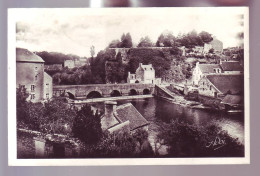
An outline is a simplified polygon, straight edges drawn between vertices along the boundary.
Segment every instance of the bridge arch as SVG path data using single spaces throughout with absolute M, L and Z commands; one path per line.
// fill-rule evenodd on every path
M 150 90 L 146 88 L 146 89 L 143 90 L 143 95 L 147 95 L 152 93 L 151 92 Z
M 138 95 L 138 93 L 135 89 L 131 89 L 128 94 L 131 96 L 134 95 Z
M 114 97 L 121 96 L 121 95 L 120 91 L 116 90 L 113 90 L 110 94 L 111 97 Z
M 101 98 L 102 96 L 100 92 L 98 91 L 92 91 L 87 94 L 87 98 Z
M 75 99 L 75 95 L 74 94 L 70 92 L 65 92 L 69 95 L 69 99 Z

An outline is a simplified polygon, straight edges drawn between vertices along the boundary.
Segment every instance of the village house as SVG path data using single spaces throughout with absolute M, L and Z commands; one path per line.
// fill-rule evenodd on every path
M 197 86 L 199 82 L 199 81 L 204 75 L 211 74 L 220 74 L 222 72 L 221 69 L 220 65 L 218 64 L 201 64 L 198 62 L 197 62 L 195 67 L 193 71 L 192 82 L 193 85 Z
M 29 97 L 27 98 L 28 102 L 29 100 L 33 102 L 38 102 L 42 100 L 52 98 L 52 78 L 45 72 L 44 71 L 44 62 L 42 58 L 31 52 L 26 49 L 18 48 L 16 48 L 16 85 L 17 89 L 20 86 L 24 88 L 26 88 L 26 90 L 29 94 Z
M 63 66 L 62 68 L 62 64 L 53 64 L 49 65 L 44 65 L 44 69 L 50 71 L 62 70 Z
M 220 62 L 220 66 L 221 68 L 223 73 L 228 74 L 243 74 L 243 68 L 238 61 L 222 61 Z
M 239 74 L 237 75 L 243 74 L 243 68 L 238 61 L 220 61 L 220 64 L 200 64 L 198 61 L 193 71 L 192 81 L 193 85 L 197 86 L 199 81 L 204 75 L 215 74 Z
M 85 65 L 90 63 L 85 59 L 76 59 L 74 60 L 65 60 L 64 63 L 64 67 L 66 67 L 71 68 L 84 66 Z
M 141 63 L 140 62 L 139 66 L 136 71 L 136 74 L 131 74 L 129 71 L 127 81 L 129 83 L 136 83 L 153 84 L 159 84 L 161 83 L 161 79 L 159 78 L 155 78 L 155 71 L 152 65 L 153 64 L 144 65 Z
M 243 75 L 220 74 L 219 74 L 215 75 L 205 75 L 200 79 L 199 84 L 198 91 L 199 95 L 205 96 L 213 98 L 223 98 L 227 95 L 241 95 L 243 91 Z
M 101 118 L 101 126 L 102 130 L 106 130 L 110 132 L 110 133 L 117 132 L 121 131 L 132 132 L 138 129 L 141 129 L 148 130 L 148 127 L 149 123 L 137 110 L 131 103 L 127 103 L 122 105 L 117 106 L 117 102 L 107 101 L 105 103 L 105 112 L 103 116 Z

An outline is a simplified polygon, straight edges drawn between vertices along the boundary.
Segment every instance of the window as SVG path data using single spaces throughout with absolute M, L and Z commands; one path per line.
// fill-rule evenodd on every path
M 49 93 L 46 93 L 46 99 L 49 99 Z
M 39 80 L 38 79 L 38 75 L 35 75 L 35 81 Z
M 31 92 L 34 92 L 35 90 L 35 85 L 31 85 Z
M 212 86 L 210 86 L 210 91 L 212 88 Z
M 31 100 L 35 99 L 35 94 L 31 94 Z
M 49 89 L 49 83 L 46 83 L 46 89 Z
M 39 68 L 35 67 L 35 71 L 38 71 L 38 69 Z

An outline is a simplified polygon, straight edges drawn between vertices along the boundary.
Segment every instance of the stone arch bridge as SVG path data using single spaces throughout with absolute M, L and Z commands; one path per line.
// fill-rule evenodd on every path
M 140 95 L 153 94 L 154 92 L 154 85 L 152 84 L 90 84 L 86 85 L 57 85 L 53 86 L 53 95 L 54 97 L 58 97 L 62 96 L 64 97 L 68 97 L 72 99 L 83 98 L 95 98 L 108 97 L 123 96 L 136 95 Z

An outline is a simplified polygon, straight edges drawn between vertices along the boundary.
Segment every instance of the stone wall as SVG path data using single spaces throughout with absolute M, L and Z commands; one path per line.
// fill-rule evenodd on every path
M 44 91 L 43 89 L 44 79 L 44 63 L 40 63 L 22 62 L 17 62 L 16 65 L 16 87 L 18 87 L 20 85 L 24 85 L 29 94 L 28 100 L 29 100 L 33 97 L 31 96 L 34 95 L 34 99 L 30 100 L 33 102 L 38 102 L 42 100 Z M 34 87 L 34 89 L 32 89 L 32 84 Z
M 60 94 L 64 94 L 64 96 L 68 96 L 69 95 L 65 92 L 69 92 L 77 97 L 85 97 L 90 93 L 94 91 L 100 93 L 101 96 L 104 97 L 110 97 L 111 93 L 115 90 L 119 92 L 122 96 L 126 96 L 129 95 L 131 89 L 133 89 L 137 91 L 138 95 L 142 95 L 144 89 L 148 89 L 152 94 L 154 91 L 154 85 L 152 84 L 141 84 L 135 83 L 137 84 L 102 84 L 82 85 L 59 85 L 53 86 L 53 96 L 58 97 L 62 95 Z

